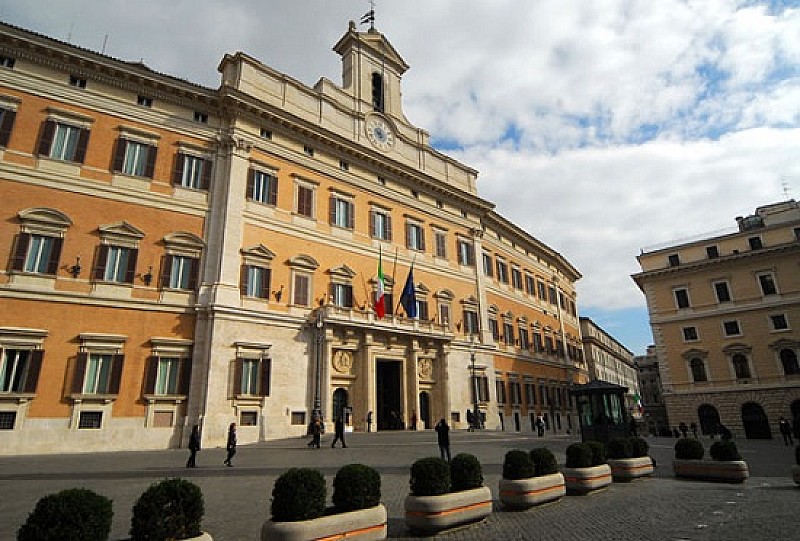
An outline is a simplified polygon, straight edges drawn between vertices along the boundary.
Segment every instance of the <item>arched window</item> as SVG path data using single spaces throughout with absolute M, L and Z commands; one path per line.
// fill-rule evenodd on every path
M 697 358 L 692 358 L 690 361 L 690 366 L 694 383 L 695 382 L 703 382 L 707 381 L 707 376 L 704 363 L 701 359 Z
M 795 375 L 800 374 L 800 366 L 798 366 L 798 361 L 796 353 L 790 349 L 782 349 L 780 352 L 780 357 L 785 375 Z
M 372 103 L 375 110 L 380 112 L 384 112 L 384 99 L 383 76 L 379 73 L 372 73 Z
M 748 362 L 746 357 L 742 354 L 734 354 L 731 360 L 735 373 L 737 379 L 749 379 L 751 376 Z

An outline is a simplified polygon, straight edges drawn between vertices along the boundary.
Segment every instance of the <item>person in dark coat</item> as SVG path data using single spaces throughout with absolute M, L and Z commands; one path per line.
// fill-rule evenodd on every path
M 338 417 L 335 421 L 334 427 L 335 431 L 334 438 L 331 447 L 334 448 L 337 441 L 341 441 L 343 449 L 347 447 L 344 437 L 345 430 L 344 429 L 344 422 L 342 418 Z
M 450 450 L 449 427 L 444 418 L 442 418 L 435 427 L 441 458 L 445 459 L 449 462 L 451 459 Z
M 322 425 L 321 421 L 317 417 L 310 423 L 309 431 L 312 435 L 312 439 L 308 442 L 307 446 L 310 448 L 320 448 L 322 430 Z
M 227 456 L 223 463 L 229 467 L 232 467 L 232 463 L 231 461 L 236 452 L 237 439 L 236 436 L 236 423 L 231 423 L 229 427 L 226 448 L 227 452 Z
M 778 425 L 779 423 L 779 430 L 783 438 L 785 446 L 793 446 L 792 432 L 792 428 L 788 420 L 781 416 Z
M 191 432 L 188 445 L 190 455 L 186 465 L 187 468 L 192 468 L 196 467 L 196 455 L 200 448 L 200 440 L 199 429 L 198 425 L 194 425 Z

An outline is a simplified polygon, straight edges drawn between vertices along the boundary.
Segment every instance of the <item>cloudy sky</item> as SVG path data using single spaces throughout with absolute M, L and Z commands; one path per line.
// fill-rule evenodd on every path
M 480 171 L 479 195 L 496 203 L 498 212 L 565 256 L 585 276 L 579 283 L 579 309 L 638 355 L 652 340 L 643 296 L 629 276 L 639 270 L 636 258 L 642 248 L 732 228 L 735 216 L 751 214 L 757 206 L 800 195 L 800 0 L 491 0 L 377 0 L 376 24 L 411 67 L 404 77 L 404 102 L 408 119 L 429 131 L 435 146 Z M 351 20 L 357 20 L 371 8 L 366 0 L 138 0 L 0 0 L 0 16 L 4 21 L 125 60 L 143 60 L 150 68 L 212 87 L 218 86 L 217 65 L 225 53 L 241 50 L 311 86 L 322 76 L 341 84 L 340 59 L 331 49 Z

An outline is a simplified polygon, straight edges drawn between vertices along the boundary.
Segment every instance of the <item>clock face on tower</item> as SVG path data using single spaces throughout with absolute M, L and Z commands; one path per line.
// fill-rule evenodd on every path
M 371 116 L 367 119 L 365 128 L 367 137 L 371 143 L 377 148 L 384 151 L 390 150 L 393 146 L 395 142 L 395 136 L 391 127 L 384 119 L 378 116 Z

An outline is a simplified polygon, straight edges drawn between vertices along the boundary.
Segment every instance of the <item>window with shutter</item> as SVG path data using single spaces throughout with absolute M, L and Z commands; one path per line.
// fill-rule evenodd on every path
M 196 190 L 207 190 L 209 185 L 211 169 L 211 161 L 197 156 L 182 153 L 176 154 L 176 165 L 173 176 L 173 185 Z
M 0 146 L 5 147 L 8 145 L 16 114 L 16 112 L 10 109 L 0 108 Z

